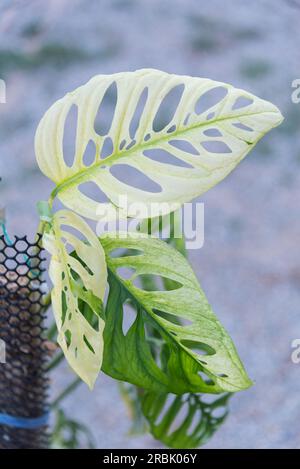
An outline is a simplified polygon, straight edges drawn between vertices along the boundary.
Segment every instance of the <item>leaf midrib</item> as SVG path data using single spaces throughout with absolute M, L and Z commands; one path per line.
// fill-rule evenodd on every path
M 79 182 L 86 182 L 90 175 L 96 172 L 102 166 L 111 166 L 115 161 L 129 156 L 137 151 L 137 146 L 134 145 L 132 148 L 122 153 L 115 153 L 108 157 L 96 163 L 90 167 L 79 171 L 75 174 L 61 181 L 51 193 L 51 198 L 52 200 L 57 196 L 59 192 L 63 191 Z M 253 116 L 263 114 L 276 114 L 276 111 L 263 111 L 261 112 L 256 112 L 245 114 L 240 114 L 198 123 L 187 128 L 179 130 L 179 131 L 164 135 L 156 139 L 153 139 L 138 146 L 138 150 L 142 151 L 152 146 L 161 142 L 175 138 L 195 129 L 225 121 L 237 119 L 244 117 Z

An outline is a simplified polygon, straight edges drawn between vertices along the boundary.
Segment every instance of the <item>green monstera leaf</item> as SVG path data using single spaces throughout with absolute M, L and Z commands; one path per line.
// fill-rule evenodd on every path
M 104 251 L 98 239 L 89 226 L 78 215 L 66 210 L 61 210 L 56 213 L 46 229 L 43 239 L 44 246 L 51 254 L 49 273 L 53 284 L 52 296 L 52 304 L 58 331 L 58 342 L 62 349 L 69 364 L 80 377 L 92 388 L 101 368 L 103 349 L 103 336 L 104 322 L 102 318 L 103 312 L 103 299 L 107 282 L 107 272 Z
M 104 337 L 105 341 L 104 356 L 102 369 L 114 378 L 132 383 L 142 388 L 158 392 L 181 394 L 188 392 L 218 393 L 226 391 L 235 392 L 249 387 L 251 383 L 239 359 L 232 341 L 214 314 L 187 260 L 173 248 L 160 240 L 141 233 L 112 233 L 101 236 L 101 243 L 105 251 L 109 273 L 110 291 L 106 308 Z M 162 282 L 166 280 L 169 288 L 162 290 L 147 291 L 141 287 L 140 281 L 146 277 L 150 286 L 149 279 L 159 277 Z M 135 318 L 128 330 L 124 333 L 124 324 L 128 307 L 134 310 Z M 158 355 L 155 346 L 160 341 L 164 346 Z
M 174 75 L 151 69 L 129 72 L 95 76 L 87 83 L 59 100 L 46 112 L 37 129 L 35 145 L 38 164 L 43 173 L 56 184 L 52 196 L 56 196 L 69 208 L 82 215 L 92 219 L 115 217 L 113 207 L 118 206 L 123 216 L 137 216 L 136 202 L 143 203 L 143 212 L 139 211 L 139 216 L 145 218 L 171 212 L 211 188 L 228 175 L 248 153 L 263 135 L 282 121 L 282 116 L 274 105 L 249 93 L 226 84 L 208 79 Z M 76 137 L 73 159 L 68 165 L 65 158 L 63 141 L 66 120 L 74 105 L 77 109 Z M 117 97 L 109 128 L 97 130 L 96 121 L 106 115 L 107 110 L 101 106 L 106 96 L 114 87 Z M 150 190 L 137 188 L 128 181 L 124 182 L 119 172 L 124 173 L 125 167 L 143 174 L 155 186 Z M 101 203 L 85 193 L 82 186 L 86 183 L 93 183 L 107 196 L 109 202 Z M 164 110 L 174 94 L 177 100 L 173 115 L 164 121 Z M 86 161 L 85 154 L 91 141 L 94 148 L 93 161 Z

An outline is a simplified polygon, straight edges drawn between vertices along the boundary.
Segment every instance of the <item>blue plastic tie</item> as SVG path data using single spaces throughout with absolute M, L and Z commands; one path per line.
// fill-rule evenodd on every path
M 33 429 L 41 427 L 47 425 L 49 417 L 49 411 L 41 416 L 36 418 L 34 418 L 18 417 L 3 413 L 0 413 L 0 424 L 5 425 L 12 427 L 26 429 Z
M 2 221 L 1 226 L 3 233 L 5 239 L 8 245 L 11 246 L 14 244 L 10 237 L 9 236 L 7 231 L 6 226 L 4 222 L 3 223 Z
M 1 226 L 4 237 L 9 247 L 14 245 L 14 243 L 9 236 L 9 235 L 7 231 L 6 226 L 4 221 L 2 221 Z M 32 268 L 30 260 L 28 256 L 24 254 L 23 255 L 24 260 L 31 271 L 31 272 L 35 277 L 38 276 L 34 271 Z

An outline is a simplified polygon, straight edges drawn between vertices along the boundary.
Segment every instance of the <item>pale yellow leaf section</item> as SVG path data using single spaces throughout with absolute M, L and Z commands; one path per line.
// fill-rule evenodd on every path
M 52 297 L 52 304 L 58 331 L 58 342 L 62 349 L 68 362 L 75 372 L 92 388 L 101 368 L 103 349 L 103 337 L 104 321 L 99 315 L 102 308 L 102 301 L 105 293 L 107 278 L 106 262 L 103 249 L 96 236 L 86 222 L 77 215 L 67 210 L 62 210 L 54 214 L 52 224 L 45 232 L 43 242 L 46 249 L 51 253 L 51 257 L 49 273 L 53 284 Z M 93 326 L 87 321 L 79 307 L 80 300 L 85 302 L 94 314 L 94 321 Z M 71 252 L 76 254 L 77 258 L 70 256 Z
M 203 78 L 175 75 L 151 69 L 95 76 L 89 82 L 55 102 L 42 119 L 37 130 L 35 144 L 37 160 L 41 171 L 56 184 L 52 197 L 57 196 L 66 206 L 81 215 L 95 220 L 99 219 L 99 214 L 107 214 L 107 218 L 113 217 L 112 207 L 120 207 L 123 216 L 136 216 L 136 203 L 143 203 L 146 208 L 143 217 L 155 216 L 176 210 L 184 203 L 202 194 L 226 177 L 248 153 L 263 135 L 282 121 L 282 115 L 276 106 L 247 92 L 227 84 Z M 111 125 L 106 135 L 99 135 L 95 129 L 95 121 L 99 108 L 107 90 L 113 83 L 117 89 L 117 100 Z M 66 118 L 73 105 L 77 106 L 78 114 L 76 129 L 76 147 L 72 165 L 67 165 L 64 158 L 63 141 Z M 150 191 L 148 187 L 139 188 L 121 180 L 113 172 L 114 165 L 125 165 L 143 173 L 159 187 L 157 192 Z M 154 121 L 162 103 L 169 93 L 180 85 L 183 91 L 173 116 L 163 129 L 155 130 Z M 198 100 L 220 87 L 227 94 L 201 112 L 197 108 Z M 101 203 L 83 192 L 80 185 L 89 182 L 96 184 L 110 201 Z M 182 164 L 176 165 L 163 160 L 155 161 L 146 155 L 149 150 L 168 152 Z M 134 135 L 129 131 L 142 95 L 146 90 L 147 98 Z M 88 166 L 84 162 L 84 155 L 90 140 L 95 145 L 94 160 Z M 113 149 L 111 155 L 102 160 L 101 153 L 107 138 L 113 143 Z M 239 104 L 240 99 L 247 100 L 246 104 Z M 192 152 L 188 151 L 186 145 L 193 148 Z

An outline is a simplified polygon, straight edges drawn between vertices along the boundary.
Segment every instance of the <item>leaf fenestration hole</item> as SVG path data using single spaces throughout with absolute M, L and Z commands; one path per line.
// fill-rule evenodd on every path
M 250 132 L 251 132 L 255 131 L 250 127 L 240 122 L 236 123 L 233 123 L 232 125 L 237 128 L 243 130 Z
M 90 165 L 94 164 L 96 157 L 96 148 L 95 143 L 93 140 L 89 140 L 89 141 L 86 147 L 82 158 L 83 164 L 87 167 L 92 166 Z
M 185 118 L 183 122 L 183 124 L 185 127 L 188 123 L 191 113 L 188 113 Z
M 120 151 L 123 150 L 124 146 L 125 148 L 126 143 L 126 139 L 124 139 L 120 142 L 119 149 Z
M 136 140 L 132 140 L 126 147 L 126 150 L 130 150 L 136 143 Z
M 97 202 L 108 202 L 109 200 L 105 193 L 104 193 L 94 181 L 89 181 L 79 185 L 78 188 L 81 193 L 89 198 L 94 199 L 92 200 L 97 200 Z
M 179 104 L 184 91 L 185 85 L 183 84 L 179 84 L 172 88 L 165 96 L 160 104 L 158 109 L 154 118 L 152 127 L 155 132 L 159 132 L 167 126 L 172 120 Z
M 72 253 L 73 250 L 74 252 L 74 246 L 67 242 L 68 241 L 64 239 L 66 238 L 61 238 L 61 239 L 64 244 L 65 249 L 68 254 Z
M 137 249 L 129 249 L 115 248 L 109 252 L 109 256 L 112 258 L 129 257 L 136 256 L 144 254 L 145 253 L 141 250 Z
M 181 340 L 182 345 L 183 345 L 198 355 L 203 356 L 210 355 L 214 355 L 216 352 L 216 350 L 207 344 L 206 344 L 202 342 L 190 340 Z M 201 362 L 206 364 L 208 364 L 205 362 Z
M 134 139 L 135 136 L 140 123 L 140 120 L 144 110 L 147 101 L 148 95 L 148 89 L 146 86 L 142 92 L 140 96 L 135 110 L 129 126 L 129 133 L 131 138 Z
M 189 411 L 189 406 L 188 402 L 184 402 L 181 406 L 179 412 L 175 413 L 175 417 L 172 421 L 167 432 L 168 437 L 169 436 L 181 427 L 188 415 Z M 177 399 L 179 398 L 175 398 L 174 401 Z
M 149 158 L 154 161 L 179 167 L 189 168 L 193 168 L 192 164 L 187 163 L 179 158 L 178 158 L 169 152 L 165 150 L 157 148 L 158 149 L 153 149 L 145 150 L 143 151 L 143 155 L 148 158 Z
M 94 127 L 95 130 L 98 135 L 103 136 L 107 135 L 111 127 L 114 116 L 117 100 L 118 94 L 116 82 L 112 82 L 106 90 L 104 94 L 101 102 L 100 102 L 97 114 L 95 118 Z
M 64 334 L 66 342 L 67 348 L 69 348 L 71 344 L 72 338 L 72 334 L 70 330 L 66 330 Z
M 168 321 L 173 324 L 187 326 L 191 325 L 194 323 L 192 321 L 184 317 L 178 316 L 174 314 L 169 313 L 155 309 L 153 309 L 153 312 L 158 316 Z
M 201 402 L 207 405 L 208 406 L 209 406 L 214 403 L 216 399 L 216 395 L 208 394 L 203 394 L 201 397 Z
M 109 257 L 112 258 L 116 258 L 123 257 L 125 250 L 126 249 L 120 248 L 116 248 L 112 249 L 109 253 Z
M 224 418 L 227 412 L 227 408 L 224 406 L 222 406 L 214 408 L 211 414 L 213 418 L 217 419 L 221 419 Z
M 62 308 L 61 320 L 62 324 L 64 324 L 66 316 L 67 310 L 67 297 L 65 289 L 61 292 Z
M 76 138 L 78 115 L 78 108 L 74 103 L 70 108 L 70 109 L 65 120 L 63 138 L 63 156 L 65 164 L 69 167 L 73 166 L 76 149 Z
M 97 331 L 99 330 L 99 317 L 90 306 L 89 304 L 80 298 L 78 300 L 78 308 L 80 312 L 85 319 L 89 324 L 92 327 Z
M 150 192 L 154 193 L 158 193 L 162 191 L 162 187 L 142 172 L 135 168 L 129 165 L 125 164 L 114 164 L 110 169 L 111 174 L 117 179 L 121 182 L 128 185 L 141 190 Z
M 123 279 L 124 280 L 130 280 L 135 273 L 135 269 L 130 267 L 127 267 L 121 266 L 117 268 L 117 275 Z
M 205 150 L 211 153 L 232 153 L 232 151 L 230 147 L 224 142 L 216 140 L 211 140 L 209 141 L 205 141 L 201 142 L 201 144 Z
M 215 112 L 212 112 L 208 114 L 206 118 L 207 121 L 211 120 L 215 118 Z
M 136 308 L 129 302 L 127 301 L 123 303 L 123 316 L 122 329 L 124 336 L 126 336 L 129 330 L 136 320 L 137 314 Z
M 224 99 L 228 93 L 228 89 L 222 86 L 217 86 L 207 91 L 199 97 L 195 105 L 195 112 L 199 115 L 205 112 L 206 112 Z
M 200 408 L 198 408 L 195 412 L 192 419 L 191 423 L 187 432 L 188 437 L 189 436 L 192 436 L 193 434 L 196 430 L 201 421 L 202 417 L 202 412 Z
M 218 130 L 220 129 L 214 128 L 209 128 L 203 131 L 204 135 L 208 136 L 209 137 L 222 137 L 222 133 Z
M 114 150 L 113 142 L 111 138 L 112 137 L 106 137 L 103 143 L 100 155 L 101 159 L 104 159 L 112 154 Z
M 69 238 L 68 233 L 69 233 L 74 236 L 80 240 L 82 240 L 88 244 L 90 244 L 88 240 L 82 233 L 80 230 L 68 224 L 64 224 L 63 221 L 60 226 L 62 235 L 62 240 L 64 239 L 67 247 L 68 243 L 71 247 L 73 251 L 75 249 L 73 248 L 72 247 L 72 243 L 69 243 Z
M 253 99 L 242 96 L 241 96 L 237 98 L 232 107 L 232 110 L 236 110 L 244 108 L 252 104 L 253 103 Z
M 171 133 L 175 132 L 177 127 L 176 126 L 175 124 L 171 126 L 167 131 L 167 133 Z
M 204 372 L 200 371 L 197 373 L 200 378 L 204 381 L 206 385 L 213 385 L 215 384 L 213 380 L 208 377 Z
M 169 278 L 161 276 L 162 275 L 152 274 L 139 274 L 134 280 L 134 285 L 141 289 L 145 291 L 165 291 L 166 289 L 164 285 L 164 282 L 166 282 L 170 280 Z M 182 284 L 173 280 L 172 281 L 172 288 L 170 289 L 174 290 L 178 289 L 182 287 Z
M 86 345 L 90 351 L 94 354 L 95 354 L 95 350 L 94 349 L 88 340 L 85 335 L 83 335 L 83 339 Z
M 155 422 L 156 425 L 160 425 L 168 411 L 172 405 L 174 400 L 174 396 L 173 394 L 169 394 L 165 397 L 165 401 L 161 410 Z
M 182 140 L 176 139 L 174 140 L 170 140 L 168 143 L 178 149 L 191 154 L 194 155 L 199 155 L 199 151 L 189 142 L 186 140 Z

